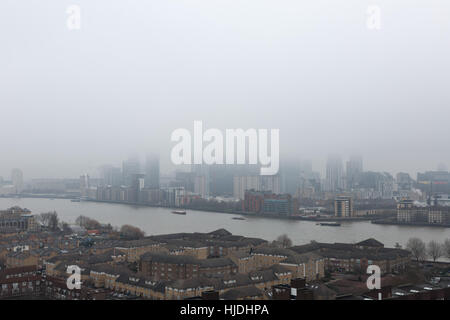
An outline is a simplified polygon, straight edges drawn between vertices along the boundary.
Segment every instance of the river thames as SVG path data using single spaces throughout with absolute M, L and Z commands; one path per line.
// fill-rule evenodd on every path
M 296 245 L 308 243 L 312 240 L 323 242 L 344 242 L 349 243 L 356 242 L 372 237 L 382 242 L 387 246 L 394 246 L 396 242 L 404 246 L 410 237 L 418 237 L 425 241 L 436 240 L 441 242 L 450 237 L 450 228 L 385 225 L 373 224 L 369 221 L 345 222 L 339 227 L 321 226 L 312 221 L 287 220 L 245 216 L 245 220 L 235 220 L 231 218 L 240 215 L 188 210 L 186 215 L 171 214 L 171 209 L 166 208 L 140 207 L 128 205 L 90 202 L 72 202 L 66 199 L 6 198 L 0 198 L 0 210 L 14 206 L 18 206 L 30 209 L 35 214 L 56 210 L 60 219 L 72 224 L 80 214 L 97 220 L 102 223 L 111 223 L 114 227 L 129 224 L 139 227 L 149 235 L 184 232 L 209 232 L 223 227 L 234 234 L 273 240 L 281 234 L 287 234 Z

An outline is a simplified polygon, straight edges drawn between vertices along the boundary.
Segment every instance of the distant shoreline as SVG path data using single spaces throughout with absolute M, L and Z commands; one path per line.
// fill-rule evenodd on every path
M 287 220 L 321 222 L 356 222 L 369 221 L 374 224 L 387 225 L 409 226 L 443 228 L 450 228 L 449 224 L 444 225 L 421 223 L 403 223 L 391 220 L 387 220 L 385 216 L 367 216 L 347 218 L 339 218 L 332 216 L 309 217 L 299 216 L 287 216 L 272 214 L 259 214 L 237 211 L 226 211 L 214 209 L 204 208 L 178 207 L 172 207 L 143 203 L 138 203 L 114 201 L 108 201 L 91 199 L 81 200 L 84 202 L 92 202 L 101 203 L 118 204 L 143 207 L 165 208 L 170 209 L 176 209 L 193 210 L 205 212 L 212 212 L 224 214 L 232 214 L 253 217 Z M 23 198 L 52 199 L 58 199 L 67 200 L 78 199 L 78 197 L 69 195 L 63 195 L 41 194 L 36 195 L 30 194 L 24 194 L 19 196 L 13 195 L 1 195 L 0 198 L 18 199 Z
M 371 222 L 375 224 L 390 225 L 410 226 L 429 227 L 435 227 L 446 228 L 450 228 L 450 224 L 442 224 L 444 225 L 438 224 L 416 223 L 406 223 L 394 221 L 386 220 L 379 219 L 381 220 L 375 220 Z
M 259 214 L 247 212 L 237 211 L 226 211 L 214 209 L 204 208 L 180 207 L 172 207 L 149 204 L 141 203 L 137 203 L 114 201 L 109 201 L 89 199 L 82 201 L 102 203 L 122 204 L 136 206 L 161 208 L 176 209 L 191 210 L 207 212 L 212 212 L 226 214 L 233 214 L 247 216 L 251 217 L 270 218 L 275 219 L 303 221 L 332 222 L 342 222 L 349 221 L 347 222 L 369 221 L 375 218 L 373 217 L 359 217 L 345 218 L 327 217 L 323 216 L 319 217 L 288 216 L 273 214 Z
M 253 217 L 276 219 L 287 220 L 321 222 L 351 222 L 374 221 L 378 219 L 386 218 L 386 216 L 366 216 L 346 218 L 342 218 L 331 216 L 310 217 L 298 216 L 287 216 L 275 214 L 260 214 L 237 211 L 227 211 L 208 208 L 177 207 L 164 206 L 146 203 L 140 203 L 117 201 L 110 201 L 90 199 L 85 199 L 81 202 L 90 202 L 127 205 L 131 206 L 176 209 L 193 210 L 207 212 L 212 212 L 224 214 L 232 214 Z M 6 198 L 15 199 L 26 198 L 49 199 L 58 199 L 67 200 L 78 199 L 78 197 L 69 195 L 62 195 L 42 194 L 38 195 L 28 194 L 24 194 L 19 196 L 11 195 L 2 195 L 0 198 Z

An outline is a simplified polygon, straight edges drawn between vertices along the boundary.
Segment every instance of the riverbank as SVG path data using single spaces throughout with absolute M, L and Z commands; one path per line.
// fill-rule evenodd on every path
M 56 211 L 60 220 L 72 224 L 81 215 L 89 217 L 103 223 L 111 223 L 111 225 L 119 227 L 126 224 L 137 226 L 148 235 L 153 235 L 186 232 L 209 232 L 223 228 L 233 233 L 253 237 L 273 240 L 283 233 L 291 238 L 294 244 L 303 244 L 308 243 L 312 240 L 329 243 L 339 242 L 346 243 L 358 242 L 370 238 L 374 238 L 388 246 L 394 247 L 397 242 L 405 246 L 409 238 L 417 237 L 426 242 L 433 240 L 440 242 L 449 237 L 449 229 L 414 226 L 401 226 L 374 224 L 369 221 L 343 222 L 340 227 L 319 226 L 318 222 L 295 219 L 284 219 L 234 214 L 219 214 L 212 212 L 189 209 L 187 215 L 172 214 L 170 208 L 162 208 L 121 204 L 116 204 L 87 201 L 75 202 L 66 199 L 18 198 L 0 198 L 0 208 L 9 208 L 15 206 L 30 209 L 35 214 L 52 211 Z M 245 220 L 237 220 L 232 217 L 245 217 Z
M 225 214 L 230 214 L 246 216 L 251 217 L 255 217 L 275 219 L 292 220 L 308 221 L 319 222 L 347 222 L 370 221 L 378 219 L 385 219 L 386 215 L 379 216 L 377 215 L 343 218 L 331 216 L 314 216 L 316 217 L 306 216 L 292 215 L 268 214 L 266 213 L 262 214 L 247 212 L 232 210 L 227 211 L 210 208 L 190 207 L 177 207 L 163 206 L 151 204 L 143 203 L 126 202 L 116 201 L 108 201 L 89 199 L 87 199 L 82 201 L 102 203 L 118 204 L 142 207 L 164 208 L 176 210 L 176 209 L 191 210 L 206 212 L 211 212 Z
M 369 216 L 347 217 L 344 218 L 324 215 L 320 216 L 308 216 L 292 215 L 268 214 L 266 213 L 262 214 L 232 210 L 220 210 L 212 208 L 190 207 L 176 207 L 164 206 L 147 203 L 141 203 L 118 201 L 108 201 L 92 199 L 84 199 L 80 201 L 89 202 L 102 203 L 126 205 L 137 207 L 165 208 L 174 210 L 178 209 L 189 210 L 193 210 L 205 212 L 211 212 L 225 214 L 231 214 L 252 217 L 256 217 L 274 219 L 307 221 L 320 222 L 347 222 L 370 221 L 375 221 L 379 219 L 386 219 L 386 215 L 373 215 Z M 72 195 L 40 194 L 23 194 L 19 195 L 2 195 L 0 198 L 11 199 L 31 198 L 32 199 L 48 199 L 50 200 L 59 199 L 67 200 L 80 199 Z
M 418 223 L 405 223 L 396 221 L 394 220 L 383 219 L 379 220 L 375 220 L 371 222 L 375 224 L 389 225 L 408 226 L 428 227 L 445 228 L 450 228 L 450 224 L 438 224 Z

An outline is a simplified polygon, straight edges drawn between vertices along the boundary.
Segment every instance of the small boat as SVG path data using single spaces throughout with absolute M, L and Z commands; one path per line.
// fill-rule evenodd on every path
M 234 217 L 231 219 L 238 220 L 247 220 L 245 218 L 241 217 Z
M 186 215 L 186 211 L 182 210 L 176 210 L 171 212 L 174 214 Z
M 71 199 L 71 202 L 81 202 L 81 200 L 79 199 Z
M 341 224 L 339 223 L 320 223 L 321 226 L 341 226 Z

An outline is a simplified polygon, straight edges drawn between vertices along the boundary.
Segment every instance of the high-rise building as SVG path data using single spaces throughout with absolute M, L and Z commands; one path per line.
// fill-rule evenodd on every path
M 228 164 L 219 165 L 215 164 L 210 166 L 210 191 L 212 196 L 231 196 L 233 193 L 233 176 L 239 172 L 239 168 L 235 165 L 226 165 Z
M 133 203 L 142 202 L 141 193 L 141 192 L 144 188 L 145 185 L 144 180 L 145 175 L 141 174 L 133 174 L 132 177 L 132 181 L 130 191 L 129 201 Z
M 345 184 L 343 168 L 342 159 L 338 156 L 330 156 L 327 161 L 326 170 L 325 191 L 333 192 L 342 191 L 345 189 Z
M 361 156 L 352 156 L 346 164 L 346 180 L 347 186 L 345 186 L 349 189 L 355 188 L 358 186 L 358 182 L 361 174 L 363 171 L 363 161 Z
M 348 196 L 337 196 L 335 199 L 335 216 L 338 217 L 352 217 L 353 215 L 353 202 L 352 197 Z
M 80 193 L 82 197 L 87 197 L 88 195 L 89 190 L 90 186 L 90 179 L 88 174 L 84 174 L 80 176 Z
M 280 167 L 280 173 L 278 174 L 281 183 L 280 188 L 280 192 L 283 193 L 295 194 L 300 184 L 301 165 L 299 161 L 283 161 Z
M 111 166 L 110 165 L 106 165 L 100 168 L 101 178 L 101 183 L 104 185 L 116 186 L 120 186 L 123 184 L 122 173 L 120 168 Z
M 245 196 L 245 192 L 249 190 L 258 191 L 269 191 L 274 194 L 281 194 L 281 186 L 280 179 L 279 175 L 268 176 L 252 175 L 247 176 L 235 176 L 233 179 L 233 195 L 235 198 L 243 200 Z
M 305 198 L 309 198 L 313 196 L 317 192 L 322 191 L 321 184 L 320 173 L 313 171 L 312 164 L 311 160 L 300 160 L 300 175 L 299 184 L 296 192 L 299 197 Z
M 135 158 L 131 158 L 123 162 L 122 170 L 123 182 L 126 186 L 131 186 L 133 177 L 133 175 L 138 174 L 140 174 L 140 164 L 139 159 Z
M 260 178 L 260 176 L 254 175 L 252 176 L 237 176 L 233 177 L 233 194 L 234 198 L 243 200 L 245 196 L 245 191 L 250 190 L 261 191 Z
M 281 186 L 280 176 L 278 175 L 273 175 L 271 176 L 261 176 L 261 190 L 264 191 L 270 191 L 275 194 L 279 194 L 283 193 Z M 294 190 L 293 194 L 295 194 L 296 190 Z
M 208 198 L 209 196 L 209 180 L 207 175 L 196 175 L 194 181 L 194 192 L 199 195 L 203 198 Z
M 183 187 L 186 191 L 190 192 L 194 192 L 195 188 L 194 183 L 195 177 L 195 173 L 191 172 L 180 171 L 176 171 L 175 174 L 175 180 L 171 181 L 170 186 L 173 187 Z
M 145 172 L 145 184 L 146 188 L 155 189 L 159 189 L 160 187 L 160 160 L 158 155 L 150 155 L 146 157 Z
M 12 170 L 11 175 L 11 180 L 15 190 L 15 193 L 19 193 L 23 191 L 23 174 L 21 170 L 16 168 Z
M 210 166 L 206 165 L 194 165 L 191 167 L 191 171 L 195 174 L 194 181 L 194 193 L 199 194 L 202 198 L 206 198 L 210 196 Z

